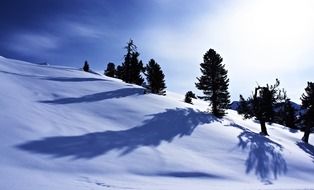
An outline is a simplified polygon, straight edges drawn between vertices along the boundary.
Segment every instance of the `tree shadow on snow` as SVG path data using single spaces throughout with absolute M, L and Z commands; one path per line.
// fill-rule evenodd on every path
M 268 138 L 236 124 L 231 124 L 231 126 L 236 127 L 243 131 L 237 136 L 239 141 L 238 146 L 243 150 L 248 150 L 248 156 L 245 162 L 246 168 L 246 173 L 248 174 L 255 171 L 255 175 L 263 182 L 267 183 L 271 183 L 271 179 L 277 179 L 278 176 L 287 172 L 287 164 L 282 154 L 283 147 L 279 144 L 269 139 Z
M 36 78 L 40 77 L 41 76 L 31 75 L 25 74 L 12 72 L 0 70 L 0 74 L 1 73 L 12 75 L 23 77 Z
M 70 156 L 76 158 L 81 158 L 88 159 L 105 154 L 110 151 L 116 149 L 121 151 L 121 155 L 127 154 L 142 146 L 150 146 L 157 147 L 162 141 L 171 142 L 176 137 L 181 137 L 191 135 L 194 130 L 198 125 L 212 122 L 216 119 L 207 113 L 198 112 L 191 109 L 180 109 L 169 109 L 162 113 L 150 115 L 153 118 L 144 121 L 142 125 L 127 130 L 117 131 L 110 131 L 91 133 L 79 136 L 69 136 L 51 137 L 40 140 L 32 141 L 16 146 L 20 149 L 31 152 L 51 155 L 55 157 L 63 157 Z
M 68 77 L 44 77 L 40 75 L 33 75 L 18 73 L 6 71 L 0 70 L 0 74 L 1 73 L 12 75 L 23 77 L 26 77 L 40 79 L 53 81 L 64 82 L 84 82 L 101 81 L 109 81 L 105 79 L 94 78 L 90 78 Z
M 137 94 L 143 94 L 144 90 L 141 88 L 122 88 L 124 89 L 120 89 L 112 91 L 103 92 L 87 95 L 79 97 L 59 98 L 61 99 L 50 100 L 38 101 L 42 103 L 55 104 L 71 104 L 75 103 L 92 102 L 100 101 L 108 99 L 117 98 L 121 98 Z
M 300 148 L 310 156 L 313 160 L 314 163 L 314 146 L 311 145 L 303 142 L 298 142 L 296 143 L 299 147 Z
M 75 77 L 77 78 L 73 77 L 47 77 L 42 79 L 53 81 L 62 82 L 85 82 L 100 81 L 109 81 L 105 79 L 93 78 L 81 78 Z
M 223 177 L 216 175 L 208 173 L 202 172 L 196 172 L 180 171 L 176 171 L 174 172 L 163 172 L 157 173 L 157 176 L 165 177 L 169 177 L 184 178 L 205 178 L 222 179 Z

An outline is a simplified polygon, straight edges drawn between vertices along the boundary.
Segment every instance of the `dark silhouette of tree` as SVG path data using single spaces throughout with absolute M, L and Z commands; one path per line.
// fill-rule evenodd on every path
M 133 40 L 130 40 L 125 48 L 127 50 L 127 54 L 124 57 L 124 61 L 122 64 L 121 75 L 121 79 L 126 82 L 129 83 L 140 85 L 142 85 L 144 81 L 144 80 L 141 75 L 141 73 L 143 70 L 143 64 L 138 58 L 140 54 L 137 51 L 137 47 L 134 45 Z
M 296 127 L 296 111 L 291 102 L 290 99 L 288 99 L 285 101 L 284 108 L 284 114 L 285 112 L 284 118 L 284 122 L 285 126 L 295 129 Z
M 146 72 L 145 73 L 148 84 L 147 85 L 148 90 L 152 93 L 156 94 L 165 95 L 166 92 L 165 91 L 166 87 L 165 82 L 163 71 L 161 69 L 160 65 L 153 59 L 152 58 L 146 66 L 145 69 Z
M 278 105 L 277 107 L 276 114 L 274 123 L 275 122 L 281 124 L 293 129 L 296 129 L 296 125 L 297 121 L 296 116 L 296 111 L 291 102 L 290 99 L 286 99 L 283 103 Z
M 251 117 L 252 114 L 253 116 L 252 109 L 253 111 L 252 107 L 251 100 L 250 98 L 249 101 L 245 100 L 243 96 L 241 95 L 240 94 L 239 106 L 237 110 L 238 113 L 244 116 L 245 119 L 247 119 Z
M 87 60 L 84 62 L 83 69 L 85 72 L 89 72 L 89 65 L 87 61 Z
M 196 99 L 196 95 L 191 91 L 188 91 L 185 95 L 184 103 L 185 102 L 191 104 L 193 104 L 192 99 L 192 98 Z
M 209 49 L 205 54 L 203 58 L 204 62 L 200 64 L 201 68 L 202 76 L 197 79 L 199 83 L 194 83 L 198 89 L 203 91 L 204 96 L 198 97 L 206 101 L 210 101 L 210 104 L 212 109 L 212 113 L 218 118 L 222 117 L 226 114 L 225 111 L 228 107 L 230 102 L 230 96 L 228 90 L 229 80 L 227 76 L 228 71 L 225 69 L 225 65 L 222 64 L 223 58 L 212 49 Z
M 118 65 L 115 72 L 115 77 L 119 79 L 123 79 L 122 78 L 123 67 L 119 65 Z
M 302 122 L 305 126 L 304 135 L 302 138 L 302 141 L 305 141 L 303 142 L 308 143 L 309 136 L 311 131 L 311 129 L 314 125 L 314 83 L 312 82 L 308 82 L 307 86 L 305 89 L 305 93 L 303 93 L 301 97 L 302 105 L 302 109 L 305 109 L 305 112 L 303 116 L 302 117 Z
M 115 68 L 115 64 L 111 62 L 110 61 L 107 65 L 107 67 L 105 71 L 104 72 L 105 75 L 109 77 L 115 77 L 115 72 L 116 72 Z
M 258 120 L 260 121 L 261 129 L 261 134 L 264 135 L 268 135 L 268 134 L 266 126 L 266 122 L 273 122 L 275 114 L 274 109 L 275 105 L 282 102 L 286 97 L 285 92 L 284 90 L 279 90 L 278 88 L 280 84 L 280 80 L 276 79 L 276 83 L 274 85 L 270 85 L 269 87 L 268 83 L 265 87 L 259 87 L 261 86 L 256 87 L 253 96 L 248 98 L 247 100 L 244 99 L 242 95 L 240 95 L 240 111 L 237 112 L 243 115 L 245 119 L 254 117 Z

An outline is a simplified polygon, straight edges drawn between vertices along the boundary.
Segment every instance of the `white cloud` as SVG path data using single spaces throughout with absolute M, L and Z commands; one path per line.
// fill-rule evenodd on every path
M 14 51 L 24 54 L 24 55 L 29 54 L 29 55 L 33 54 L 37 55 L 41 53 L 44 53 L 51 50 L 57 49 L 59 46 L 59 39 L 53 36 L 44 34 L 26 33 L 19 33 L 12 36 L 10 41 L 9 48 Z
M 103 32 L 100 31 L 98 27 L 97 29 L 95 26 L 84 23 L 76 22 L 66 21 L 62 24 L 68 35 L 75 36 L 93 38 L 98 38 L 102 37 L 103 33 Z

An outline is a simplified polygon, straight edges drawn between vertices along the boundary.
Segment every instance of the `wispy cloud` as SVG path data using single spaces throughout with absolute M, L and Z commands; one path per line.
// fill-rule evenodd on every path
M 105 33 L 101 31 L 99 27 L 95 27 L 95 25 L 84 23 L 82 23 L 78 21 L 63 21 L 62 26 L 66 31 L 66 34 L 72 36 L 80 37 L 93 38 L 101 38 L 104 34 Z
M 9 47 L 12 51 L 15 51 L 25 55 L 26 54 L 31 54 L 29 55 L 35 54 L 46 53 L 47 51 L 51 51 L 56 49 L 59 47 L 60 41 L 57 37 L 48 34 L 22 33 L 18 33 L 11 36 Z

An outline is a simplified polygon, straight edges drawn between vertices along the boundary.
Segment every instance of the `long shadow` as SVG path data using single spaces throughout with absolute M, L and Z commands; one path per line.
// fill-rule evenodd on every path
M 36 78 L 46 80 L 56 81 L 63 82 L 81 82 L 98 81 L 109 81 L 105 79 L 93 78 L 85 78 L 63 77 L 46 77 L 34 75 L 30 75 L 26 74 L 12 72 L 0 70 L 0 74 L 1 73 L 12 75 L 23 77 Z
M 95 133 L 91 133 L 79 136 L 71 136 L 51 137 L 40 140 L 32 141 L 16 146 L 20 149 L 31 152 L 51 155 L 55 157 L 63 157 L 70 156 L 76 158 L 81 158 L 88 159 L 105 154 L 110 151 L 116 149 L 121 151 L 121 156 L 129 153 L 142 146 L 148 146 L 157 147 L 162 141 L 171 142 L 176 137 L 181 137 L 191 135 L 194 130 L 198 125 L 211 122 L 215 120 L 215 118 L 207 113 L 198 112 L 191 109 L 180 109 L 169 109 L 162 113 L 150 115 L 151 119 L 144 121 L 143 125 L 126 130 L 118 131 L 108 131 Z
M 61 98 L 60 99 L 50 100 L 38 101 L 42 103 L 55 104 L 70 104 L 77 103 L 90 102 L 94 102 L 108 99 L 117 98 L 121 98 L 137 94 L 143 94 L 144 90 L 141 88 L 122 88 L 124 89 L 119 89 L 114 91 L 110 91 L 97 93 L 83 96 L 79 97 Z
M 208 173 L 202 172 L 194 172 L 180 171 L 176 171 L 174 172 L 163 172 L 157 173 L 157 176 L 165 177 L 169 177 L 186 178 L 208 178 L 221 179 L 224 177 Z
M 52 81 L 65 82 L 85 82 L 100 81 L 109 81 L 105 79 L 93 78 L 79 78 L 63 77 L 47 77 L 43 79 Z
M 243 131 L 237 136 L 239 141 L 238 146 L 242 149 L 248 149 L 249 151 L 248 156 L 245 163 L 246 167 L 246 173 L 248 174 L 254 171 L 256 176 L 263 182 L 269 182 L 274 179 L 277 179 L 278 176 L 287 173 L 287 164 L 282 154 L 283 147 L 279 144 L 273 141 L 262 135 L 253 132 L 243 127 L 236 124 L 231 124 L 231 126 L 236 127 Z
M 30 75 L 19 73 L 12 72 L 0 70 L 0 74 L 1 73 L 12 75 L 23 77 L 36 78 L 40 77 L 41 76 Z
M 303 142 L 298 142 L 296 143 L 299 147 L 300 148 L 305 152 L 308 154 L 309 154 L 310 158 L 311 158 L 313 159 L 313 163 L 314 161 L 314 146 L 311 145 Z

